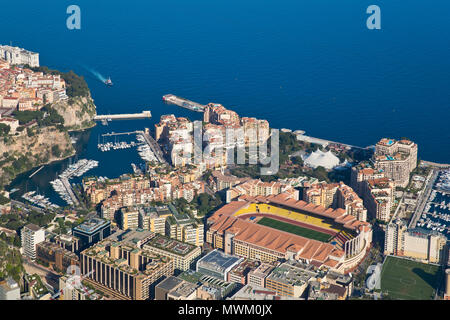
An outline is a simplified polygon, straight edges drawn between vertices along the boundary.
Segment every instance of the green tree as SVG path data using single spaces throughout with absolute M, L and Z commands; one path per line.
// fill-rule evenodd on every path
M 0 136 L 4 136 L 8 135 L 11 129 L 12 128 L 8 125 L 1 123 L 0 124 Z

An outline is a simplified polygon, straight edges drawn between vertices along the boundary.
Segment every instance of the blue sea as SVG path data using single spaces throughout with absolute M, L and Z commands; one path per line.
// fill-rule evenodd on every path
M 0 3 L 0 43 L 17 45 L 40 53 L 40 64 L 65 71 L 72 70 L 84 76 L 88 82 L 99 114 L 152 111 L 152 120 L 116 122 L 107 127 L 99 126 L 90 132 L 90 139 L 79 155 L 101 160 L 101 166 L 92 173 L 114 176 L 132 170 L 125 157 L 94 153 L 99 133 L 152 127 L 162 114 L 172 113 L 198 119 L 199 114 L 164 104 L 161 99 L 164 94 L 172 93 L 201 103 L 218 102 L 242 115 L 268 119 L 272 128 L 304 129 L 307 135 L 362 146 L 374 145 L 381 137 L 408 137 L 419 144 L 419 158 L 450 164 L 450 42 L 449 1 L 401 0 L 270 0 L 189 0 L 130 0 L 126 1 L 100 0 L 47 0 L 33 1 L 17 0 Z M 73 3 L 81 7 L 81 30 L 70 30 L 66 28 L 67 7 Z M 366 27 L 367 7 L 373 3 L 381 7 L 381 30 L 370 30 Z M 98 75 L 112 78 L 115 85 L 110 89 L 100 81 Z

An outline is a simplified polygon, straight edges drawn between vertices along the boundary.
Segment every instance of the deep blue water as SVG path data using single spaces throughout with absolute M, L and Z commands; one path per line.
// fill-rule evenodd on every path
M 256 0 L 162 0 L 158 1 L 54 0 L 1 2 L 0 9 L 0 43 L 10 43 L 41 53 L 41 64 L 63 70 L 72 69 L 86 77 L 100 113 L 138 112 L 149 109 L 153 112 L 153 119 L 142 124 L 130 121 L 117 123 L 117 131 L 132 127 L 152 126 L 162 114 L 173 113 L 198 119 L 198 115 L 161 102 L 162 95 L 172 93 L 203 103 L 214 102 L 221 103 L 243 115 L 268 119 L 272 127 L 305 130 L 308 135 L 364 146 L 373 144 L 385 136 L 396 138 L 408 137 L 419 143 L 419 157 L 431 161 L 450 163 L 450 139 L 449 120 L 450 98 L 450 42 L 449 1 L 401 0 L 284 0 L 280 1 Z M 66 28 L 66 7 L 77 3 L 82 9 L 82 29 L 74 32 Z M 366 29 L 366 8 L 372 4 L 380 5 L 382 15 L 382 30 Z M 115 86 L 108 89 L 90 73 L 89 68 L 113 79 Z M 111 131 L 111 128 L 96 128 L 92 134 L 96 144 L 98 130 Z

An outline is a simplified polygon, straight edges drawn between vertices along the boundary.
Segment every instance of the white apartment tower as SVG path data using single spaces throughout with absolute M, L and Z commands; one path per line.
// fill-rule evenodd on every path
M 45 241 L 45 230 L 40 228 L 33 224 L 29 224 L 24 226 L 21 232 L 21 238 L 23 253 L 24 255 L 32 260 L 36 260 L 36 245 L 44 241 Z
M 396 220 L 396 221 L 388 225 L 385 234 L 385 242 L 384 255 L 392 255 L 399 256 L 403 255 L 404 247 L 404 239 L 407 228 L 406 224 L 400 220 Z

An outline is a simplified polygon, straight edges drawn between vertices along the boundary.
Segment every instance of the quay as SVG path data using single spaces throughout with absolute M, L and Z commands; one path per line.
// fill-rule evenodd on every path
M 433 190 L 433 187 L 436 180 L 438 176 L 439 171 L 437 170 L 432 170 L 426 179 L 425 186 L 419 197 L 416 207 L 409 224 L 408 228 L 413 228 L 415 227 L 423 212 L 427 202 Z
M 422 160 L 421 163 L 425 165 L 427 165 L 433 167 L 444 169 L 446 168 L 450 168 L 450 164 L 442 164 L 428 161 Z
M 103 115 L 98 115 L 94 117 L 94 121 L 100 121 L 107 120 L 105 121 L 117 120 L 138 119 L 151 118 L 151 116 L 152 116 L 150 111 L 144 111 L 140 113 L 130 114 L 123 114 Z
M 45 210 L 36 206 L 16 200 L 11 199 L 11 204 L 18 207 L 24 209 L 22 208 L 27 208 L 27 209 L 36 211 L 40 213 L 46 213 Z
M 298 141 L 302 141 L 321 145 L 324 147 L 328 146 L 330 144 L 335 144 L 345 146 L 349 148 L 362 149 L 362 150 L 370 148 L 370 146 L 365 148 L 348 144 L 334 141 L 317 138 L 305 135 L 303 130 L 298 130 L 293 132 L 295 134 Z M 285 130 L 286 129 L 281 129 L 281 131 Z
M 116 136 L 125 135 L 140 134 L 143 132 L 141 131 L 135 131 L 131 132 L 127 132 L 117 133 L 114 132 L 103 134 L 102 133 L 102 137 Z
M 144 138 L 147 144 L 150 148 L 159 162 L 161 163 L 168 164 L 168 162 L 164 159 L 162 150 L 161 149 L 157 142 L 152 138 L 148 132 L 147 128 L 146 131 L 139 131 L 138 133 L 142 135 Z
M 61 180 L 68 194 L 72 200 L 75 205 L 79 205 L 79 202 L 73 191 L 69 181 L 67 178 L 61 178 Z
M 204 112 L 205 106 L 201 104 L 176 96 L 172 94 L 168 94 L 163 96 L 163 101 L 167 103 L 172 104 L 197 112 Z

